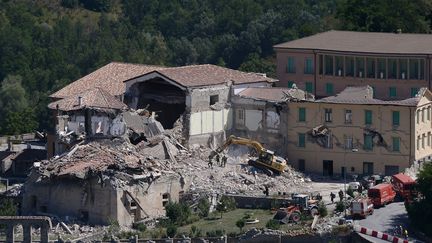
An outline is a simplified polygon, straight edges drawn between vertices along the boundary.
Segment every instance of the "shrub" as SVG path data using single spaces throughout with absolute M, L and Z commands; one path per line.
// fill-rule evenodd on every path
M 340 201 L 336 203 L 335 211 L 336 210 L 338 212 L 343 212 L 345 209 L 345 205 L 343 201 Z
M 0 216 L 15 216 L 17 212 L 17 207 L 12 199 L 1 199 L 0 202 Z
M 243 219 L 239 219 L 236 223 L 236 225 L 240 230 L 241 232 L 242 230 L 245 225 L 245 219 L 241 218 Z
M 177 235 L 177 226 L 173 224 L 172 224 L 168 226 L 166 230 L 167 236 L 172 238 L 175 237 L 176 233 Z
M 143 223 L 137 223 L 139 224 L 135 224 L 134 227 L 135 229 L 141 232 L 145 232 L 147 228 L 147 226 Z
M 200 237 L 202 234 L 201 230 L 200 229 L 199 230 L 197 226 L 193 225 L 191 227 L 190 233 L 191 237 Z
M 180 225 L 182 225 L 186 223 L 191 214 L 191 210 L 190 209 L 187 205 L 183 203 L 170 202 L 165 206 L 166 211 L 166 215 L 170 220 L 173 224 Z
M 201 217 L 208 217 L 209 214 L 210 204 L 209 200 L 205 197 L 200 199 L 197 206 L 198 210 L 198 215 Z
M 354 198 L 354 191 L 350 186 L 347 190 L 346 194 L 347 192 L 347 196 L 348 195 L 353 198 Z
M 225 233 L 225 231 L 221 229 L 219 229 L 215 230 L 206 232 L 206 236 L 209 237 L 219 237 L 224 235 Z
M 279 221 L 274 219 L 270 219 L 268 222 L 267 220 L 266 227 L 267 228 L 275 230 L 279 230 L 280 228 L 280 223 Z
M 325 206 L 324 202 L 320 201 L 322 202 L 319 202 L 318 207 L 318 211 L 320 216 L 323 217 L 327 216 L 328 215 L 328 211 L 326 205 Z

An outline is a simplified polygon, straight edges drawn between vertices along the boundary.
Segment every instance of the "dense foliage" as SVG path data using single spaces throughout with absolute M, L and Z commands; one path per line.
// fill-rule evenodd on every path
M 1 107 L 0 134 L 13 134 L 40 129 L 48 129 L 50 124 L 46 107 L 49 101 L 48 95 L 84 75 L 112 61 L 153 64 L 170 66 L 200 63 L 211 63 L 242 70 L 266 73 L 271 76 L 275 76 L 274 44 L 295 39 L 333 28 L 381 31 L 393 31 L 397 28 L 402 28 L 404 32 L 424 32 L 429 30 L 430 6 L 420 0 L 377 1 L 355 0 L 224 0 L 217 1 L 205 0 L 172 0 L 168 1 L 150 0 L 40 0 L 36 1 L 24 0 L 0 0 L 0 104 L 7 104 L 7 108 Z M 377 12 L 373 10 L 385 8 Z
M 418 183 L 417 189 L 419 193 L 418 198 L 416 198 L 412 204 L 406 204 L 407 209 L 409 217 L 416 227 L 421 230 L 429 236 L 432 236 L 432 223 L 430 219 L 432 218 L 432 164 L 430 163 L 425 164 L 421 171 L 419 172 L 417 181 Z

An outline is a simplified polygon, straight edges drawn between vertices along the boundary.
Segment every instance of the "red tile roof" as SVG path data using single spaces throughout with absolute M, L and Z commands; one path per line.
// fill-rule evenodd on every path
M 51 103 L 47 106 L 51 109 L 57 109 L 64 111 L 69 111 L 82 109 L 86 107 L 98 108 L 109 109 L 116 109 L 118 110 L 127 108 L 127 106 L 119 100 L 110 94 L 106 91 L 100 88 L 94 88 L 87 90 L 80 94 L 69 97 Z M 81 97 L 81 105 L 79 105 L 79 97 Z
M 302 49 L 325 50 L 333 51 L 354 52 L 377 53 L 404 54 L 432 54 L 432 34 L 400 34 L 392 33 L 370 32 L 337 31 L 332 30 L 307 37 L 280 44 L 273 46 L 277 49 Z
M 81 78 L 73 82 L 51 95 L 50 97 L 55 98 L 63 98 L 71 96 L 76 95 L 90 88 L 97 87 L 104 89 L 112 95 L 116 96 L 121 95 L 125 92 L 125 85 L 123 81 L 149 72 L 163 68 L 164 67 L 147 65 L 112 62 Z
M 275 82 L 275 79 L 269 78 L 264 75 L 255 73 L 249 73 L 231 69 L 209 64 L 205 64 L 201 65 L 193 65 L 180 67 L 176 67 L 160 69 L 155 72 L 160 74 L 165 77 L 185 87 L 194 87 L 214 85 L 221 84 L 231 81 L 235 84 L 241 84 L 263 82 Z M 132 79 L 126 81 L 126 82 L 132 80 Z
M 290 88 L 264 87 L 259 87 L 255 88 L 248 88 L 242 91 L 238 94 L 240 97 L 251 98 L 255 99 L 272 101 L 281 102 L 285 100 L 286 99 L 286 95 L 285 94 L 289 92 Z

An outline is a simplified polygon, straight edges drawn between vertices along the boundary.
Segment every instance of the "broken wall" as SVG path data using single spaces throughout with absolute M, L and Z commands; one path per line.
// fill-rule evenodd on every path
M 150 217 L 159 217 L 165 215 L 164 205 L 170 200 L 175 201 L 179 201 L 179 195 L 188 188 L 189 182 L 185 180 L 176 174 L 169 174 L 155 178 L 149 183 L 137 179 L 131 183 L 127 183 L 116 179 L 111 180 L 106 178 L 102 183 L 101 177 L 94 177 L 90 179 L 83 180 L 64 178 L 51 179 L 49 181 L 37 182 L 38 177 L 34 175 L 25 183 L 25 193 L 23 197 L 22 212 L 25 215 L 33 215 L 38 212 L 53 214 L 62 218 L 69 217 L 78 219 L 91 224 L 99 224 L 106 225 L 110 224 L 113 220 L 117 220 L 120 225 L 130 226 L 135 221 Z
M 250 98 L 245 98 L 237 96 L 232 98 L 234 114 L 234 125 L 230 132 L 237 136 L 249 138 L 256 140 L 263 144 L 267 149 L 274 150 L 279 155 L 284 156 L 286 155 L 285 144 L 286 139 L 285 136 L 287 130 L 286 111 L 283 105 L 272 102 L 261 100 L 257 100 Z
M 187 117 L 189 140 L 189 144 L 207 144 L 211 137 L 217 137 L 220 144 L 225 138 L 225 131 L 231 129 L 232 125 L 232 110 L 229 105 L 230 91 L 230 87 L 225 85 L 218 86 L 215 86 L 190 90 L 189 94 L 186 98 L 187 110 Z

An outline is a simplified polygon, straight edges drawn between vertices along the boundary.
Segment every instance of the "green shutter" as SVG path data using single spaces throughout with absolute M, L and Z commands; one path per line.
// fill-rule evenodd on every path
M 365 110 L 365 124 L 368 125 L 372 124 L 372 111 L 370 110 Z
M 331 83 L 326 83 L 326 94 L 330 95 L 333 94 L 333 84 Z
M 287 69 L 287 73 L 295 73 L 295 61 L 294 57 L 288 57 Z
M 371 135 L 364 135 L 364 150 L 372 150 L 373 146 L 373 140 Z
M 305 84 L 305 88 L 306 92 L 311 93 L 313 93 L 313 83 L 311 82 L 306 82 Z
M 411 97 L 415 97 L 417 94 L 419 90 L 419 88 L 411 88 Z
M 305 141 L 306 143 L 305 138 L 306 140 L 305 135 L 304 133 L 303 133 L 299 133 L 298 136 L 298 147 L 305 147 Z
M 307 74 L 313 74 L 313 62 L 312 58 L 306 58 L 305 60 L 305 64 L 304 73 Z
M 393 137 L 393 151 L 398 152 L 400 151 L 400 138 L 396 137 Z
M 392 122 L 393 126 L 397 126 L 400 125 L 400 112 L 398 111 L 393 111 L 392 114 Z
M 306 109 L 304 108 L 299 108 L 298 112 L 299 112 L 298 116 L 299 114 L 298 120 L 301 122 L 305 122 L 306 120 Z
M 374 87 L 372 87 L 373 98 L 376 98 L 376 88 Z
M 390 87 L 389 90 L 389 97 L 396 97 L 397 96 L 396 87 Z

